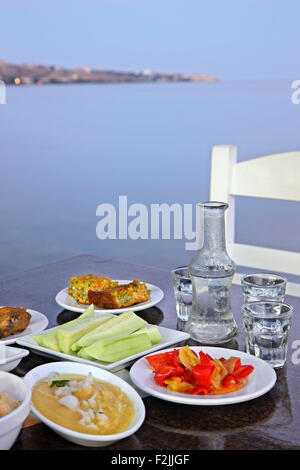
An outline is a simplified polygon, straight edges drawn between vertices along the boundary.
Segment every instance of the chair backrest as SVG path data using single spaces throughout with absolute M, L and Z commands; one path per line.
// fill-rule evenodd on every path
M 234 237 L 235 229 L 235 196 L 246 196 L 287 200 L 300 202 L 300 151 L 275 154 L 237 163 L 237 147 L 231 145 L 213 146 L 212 157 L 210 195 L 210 200 L 223 201 L 229 204 L 226 217 L 226 230 L 228 251 L 237 265 L 291 274 L 300 276 L 300 253 L 254 246 L 237 244 Z

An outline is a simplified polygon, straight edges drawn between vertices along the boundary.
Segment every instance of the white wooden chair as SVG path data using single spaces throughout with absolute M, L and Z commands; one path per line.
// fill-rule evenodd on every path
M 241 162 L 237 162 L 237 147 L 232 145 L 213 146 L 212 157 L 210 195 L 210 200 L 227 202 L 229 206 L 226 216 L 226 232 L 228 252 L 238 266 L 249 267 L 255 269 L 261 269 L 267 272 L 278 272 L 300 276 L 300 252 L 294 252 L 240 244 L 235 243 L 235 196 L 243 196 L 280 199 L 300 202 L 300 151 L 290 152 L 270 155 Z M 300 285 L 295 283 L 288 283 L 287 293 L 300 296 Z M 241 274 L 236 274 L 234 282 L 240 283 Z

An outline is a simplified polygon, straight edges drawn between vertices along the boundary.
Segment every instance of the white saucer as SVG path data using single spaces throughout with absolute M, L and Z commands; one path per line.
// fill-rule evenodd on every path
M 18 338 L 32 334 L 38 334 L 44 330 L 48 325 L 49 322 L 47 317 L 43 314 L 37 311 L 26 308 L 27 312 L 31 315 L 31 318 L 28 327 L 23 331 L 19 333 L 0 339 L 0 344 L 10 344 L 15 343 Z

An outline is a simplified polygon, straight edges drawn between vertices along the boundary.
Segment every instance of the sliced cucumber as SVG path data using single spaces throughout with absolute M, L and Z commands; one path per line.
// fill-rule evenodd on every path
M 30 335 L 30 337 L 39 345 L 59 352 L 59 348 L 57 340 L 56 333 L 55 329 L 46 334 L 34 335 Z
M 103 324 L 94 329 L 90 332 L 79 338 L 71 347 L 72 351 L 76 352 L 82 348 L 86 348 L 95 342 L 101 339 L 106 340 L 110 339 L 111 341 L 116 340 L 120 338 L 125 337 L 138 330 L 148 323 L 131 311 L 126 311 L 116 317 L 113 317 Z
M 67 354 L 72 354 L 71 345 L 76 342 L 79 338 L 89 332 L 93 329 L 97 327 L 104 322 L 109 321 L 107 316 L 96 317 L 95 316 L 86 318 L 80 318 L 74 323 L 69 323 L 62 325 L 56 329 L 57 333 L 57 339 L 60 351 Z
M 96 359 L 85 352 L 85 348 L 80 349 L 76 354 L 74 352 L 73 355 L 74 353 L 77 356 L 82 358 L 85 359 L 93 361 L 97 360 Z
M 88 347 L 83 349 L 82 353 L 86 354 L 93 357 L 95 359 L 106 362 L 115 362 L 127 357 L 133 355 L 151 348 L 152 344 L 148 336 L 145 332 L 144 334 L 134 335 L 129 336 L 119 339 L 115 341 L 109 341 L 101 340 L 97 341 Z
M 85 318 L 89 318 L 94 316 L 94 305 L 92 304 L 77 318 L 80 319 Z
M 148 327 L 146 326 L 135 332 L 131 334 L 133 335 L 137 335 L 145 333 L 148 335 L 150 340 L 153 345 L 156 344 L 160 343 L 162 341 L 162 337 L 160 332 L 159 331 L 157 326 L 155 325 L 153 325 Z
M 41 345 L 46 348 L 53 349 L 51 350 L 59 351 L 59 347 L 57 339 L 56 331 L 54 330 L 53 330 L 48 333 L 43 335 L 42 336 L 41 341 Z

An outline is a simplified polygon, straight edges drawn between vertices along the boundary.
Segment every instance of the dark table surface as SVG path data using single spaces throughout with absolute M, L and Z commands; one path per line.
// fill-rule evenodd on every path
M 149 450 L 238 449 L 300 449 L 300 362 L 300 352 L 292 348 L 297 346 L 296 340 L 300 340 L 300 298 L 287 296 L 285 301 L 293 305 L 295 310 L 289 337 L 288 357 L 284 368 L 277 370 L 277 381 L 273 389 L 263 396 L 251 401 L 233 405 L 206 407 L 175 404 L 152 397 L 145 397 L 146 417 L 144 424 L 134 435 L 106 448 L 112 450 Z M 118 260 L 87 255 L 80 255 L 14 275 L 0 281 L 0 305 L 22 306 L 43 312 L 49 318 L 49 327 L 71 319 L 73 314 L 64 311 L 55 303 L 55 296 L 62 288 L 66 287 L 71 276 L 93 273 L 117 279 L 139 279 L 159 286 L 165 293 L 164 299 L 155 307 L 137 313 L 149 322 L 176 329 L 177 323 L 172 285 L 169 271 L 148 266 L 134 264 Z M 67 449 L 78 450 L 87 448 L 70 443 L 57 435 L 41 423 L 22 430 L 12 449 L 41 449 L 54 450 Z M 240 286 L 232 285 L 232 308 L 240 330 L 237 337 L 225 347 L 244 351 L 244 340 L 241 322 L 242 295 Z M 22 376 L 34 367 L 52 360 L 30 352 L 13 372 Z M 189 339 L 188 344 L 197 344 Z

